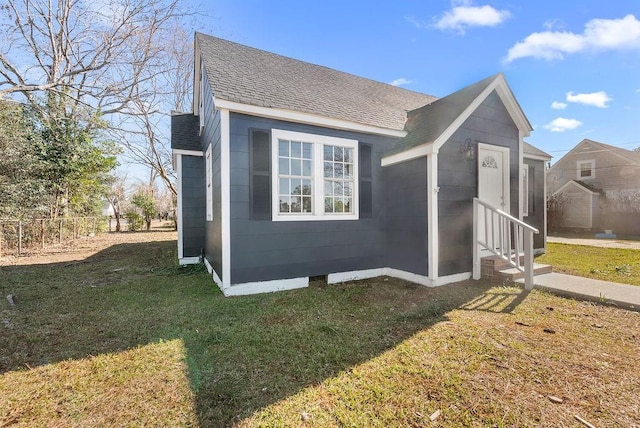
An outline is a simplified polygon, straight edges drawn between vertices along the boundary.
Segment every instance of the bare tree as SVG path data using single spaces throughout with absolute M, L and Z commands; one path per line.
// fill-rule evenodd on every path
M 146 81 L 165 71 L 164 57 L 157 41 L 165 37 L 163 33 L 172 21 L 183 15 L 178 10 L 178 0 L 113 0 L 108 2 L 85 0 L 5 0 L 0 7 L 0 66 L 0 98 L 13 94 L 21 94 L 35 107 L 47 115 L 37 97 L 44 92 L 53 92 L 73 100 L 76 105 L 87 105 L 105 115 L 125 110 L 135 96 L 139 96 Z
M 114 212 L 114 216 L 116 220 L 116 227 L 115 231 L 120 233 L 121 229 L 121 223 L 120 221 L 123 210 L 122 210 L 126 197 L 126 178 L 115 178 L 111 184 L 110 188 L 107 193 L 107 198 L 112 207 Z

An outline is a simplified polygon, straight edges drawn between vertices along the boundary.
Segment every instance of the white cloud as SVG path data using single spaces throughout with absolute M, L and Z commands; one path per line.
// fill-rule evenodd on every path
M 565 103 L 554 101 L 553 101 L 550 108 L 558 110 L 566 109 L 568 105 Z
M 640 21 L 630 14 L 621 19 L 594 19 L 586 23 L 584 32 L 580 34 L 570 32 L 550 31 L 532 33 L 521 42 L 517 43 L 509 49 L 505 62 L 511 62 L 520 58 L 531 57 L 549 60 L 563 59 L 565 54 L 571 54 L 587 50 L 611 50 L 640 49 Z
M 607 103 L 612 100 L 603 90 L 598 92 L 588 93 L 575 94 L 572 92 L 566 92 L 566 101 L 574 103 L 578 103 L 597 107 L 602 108 L 608 108 Z
M 401 78 L 398 78 L 389 83 L 390 85 L 395 86 L 400 86 L 409 84 L 413 83 L 413 81 L 405 78 L 403 77 L 399 77 Z
M 417 28 L 420 29 L 428 27 L 428 25 L 423 21 L 413 16 L 405 16 L 405 20 Z
M 441 30 L 452 30 L 464 34 L 466 28 L 476 26 L 481 27 L 486 26 L 493 27 L 503 22 L 511 16 L 510 12 L 506 10 L 498 10 L 488 5 L 480 6 L 471 6 L 469 2 L 463 2 L 463 5 L 454 7 L 448 11 L 436 22 L 435 27 Z
M 582 122 L 575 119 L 570 119 L 560 117 L 553 120 L 548 124 L 543 127 L 552 132 L 564 132 L 568 130 L 572 130 L 582 125 Z

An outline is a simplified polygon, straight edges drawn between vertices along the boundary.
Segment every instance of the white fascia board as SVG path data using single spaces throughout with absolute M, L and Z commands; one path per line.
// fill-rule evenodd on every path
M 587 188 L 572 180 L 570 180 L 553 193 L 553 195 L 560 193 L 566 189 L 564 188 L 566 188 L 571 185 L 578 188 L 580 190 L 590 195 L 595 195 L 599 193 L 594 192 Z
M 551 159 L 551 157 L 541 156 L 543 155 L 528 154 L 523 152 L 523 158 L 525 159 L 545 161 L 550 161 Z
M 201 71 L 201 53 L 198 45 L 196 42 L 197 39 L 194 36 L 194 66 L 193 83 L 192 106 L 192 110 L 195 115 L 199 115 L 199 106 L 200 82 L 199 75 Z
M 173 149 L 172 152 L 175 155 L 181 155 L 192 156 L 201 157 L 205 154 L 201 151 L 188 150 L 180 149 Z
M 368 125 L 312 114 L 277 108 L 271 108 L 251 105 L 215 98 L 215 107 L 218 109 L 224 109 L 239 113 L 275 119 L 336 129 L 360 132 L 371 134 L 396 137 L 402 138 L 406 136 L 408 132 L 401 130 L 396 130 Z
M 505 80 L 504 76 L 501 73 L 494 81 L 485 88 L 469 105 L 434 142 L 434 151 L 438 151 L 463 124 L 491 93 L 495 90 L 521 133 L 521 138 L 529 137 L 532 128 L 514 97 Z
M 434 152 L 434 148 L 432 143 L 426 143 L 412 148 L 402 152 L 386 156 L 381 159 L 381 166 L 384 167 L 426 156 L 430 155 Z

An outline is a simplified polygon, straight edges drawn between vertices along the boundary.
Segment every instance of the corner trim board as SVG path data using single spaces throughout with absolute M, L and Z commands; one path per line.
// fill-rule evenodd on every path
M 176 211 L 177 221 L 177 236 L 178 258 L 180 260 L 184 259 L 184 255 L 183 228 L 183 221 L 182 214 L 183 216 L 182 185 L 182 154 L 177 154 L 175 158 L 176 173 L 177 203 Z
M 220 156 L 221 172 L 220 170 L 221 180 L 221 226 L 222 234 L 221 238 L 222 242 L 222 267 L 221 269 L 223 290 L 231 285 L 231 258 L 230 205 L 230 133 L 229 110 L 219 109 L 220 113 L 221 151 Z

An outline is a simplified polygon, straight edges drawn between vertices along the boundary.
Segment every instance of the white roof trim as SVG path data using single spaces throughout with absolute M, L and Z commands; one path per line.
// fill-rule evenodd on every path
M 219 99 L 215 99 L 214 103 L 217 109 L 225 109 L 234 112 L 287 121 L 337 129 L 361 132 L 371 134 L 389 136 L 402 138 L 408 135 L 406 131 L 390 129 L 357 123 L 313 114 L 283 109 L 257 106 Z
M 434 153 L 434 147 L 432 143 L 428 143 L 417 146 L 411 148 L 405 151 L 383 157 L 381 160 L 381 166 L 388 166 L 407 161 L 417 158 L 427 156 Z
M 424 156 L 433 153 L 438 153 L 440 149 L 464 123 L 491 93 L 495 90 L 521 133 L 521 139 L 529 136 L 532 128 L 518 104 L 513 94 L 509 88 L 503 74 L 499 74 L 469 105 L 433 142 L 426 142 L 423 144 L 409 149 L 404 152 L 394 154 L 387 156 L 382 159 L 382 166 L 386 166 Z M 535 159 L 531 156 L 523 155 L 525 157 Z
M 522 133 L 520 138 L 528 137 L 532 130 L 531 126 L 519 106 L 513 94 L 507 84 L 503 74 L 499 74 L 493 82 L 486 87 L 470 104 L 433 143 L 437 150 L 448 141 L 450 137 L 454 134 L 491 93 L 495 90 L 518 128 Z
M 574 180 L 570 180 L 553 193 L 553 195 L 560 193 L 566 189 L 569 185 L 572 185 L 576 187 L 580 190 L 591 195 L 598 195 L 598 193 L 592 191 Z
M 523 158 L 528 159 L 546 161 L 550 161 L 551 159 L 551 157 L 542 156 L 542 155 L 533 154 L 523 153 Z
M 191 150 L 179 149 L 172 149 L 172 153 L 175 155 L 179 155 L 196 156 L 202 157 L 204 152 L 200 151 Z

